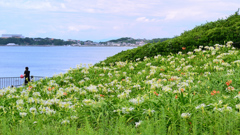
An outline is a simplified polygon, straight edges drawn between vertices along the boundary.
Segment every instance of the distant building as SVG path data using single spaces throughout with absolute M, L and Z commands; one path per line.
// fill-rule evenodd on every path
M 136 41 L 136 45 L 142 46 L 146 44 L 144 41 Z
M 20 34 L 2 34 L 2 37 L 0 38 L 23 38 L 25 37 Z
M 18 44 L 12 43 L 8 43 L 7 46 L 16 46 Z

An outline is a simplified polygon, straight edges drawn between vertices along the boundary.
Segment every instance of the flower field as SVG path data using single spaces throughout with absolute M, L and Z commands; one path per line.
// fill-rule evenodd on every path
M 143 61 L 130 61 L 111 63 L 108 65 L 102 62 L 100 67 L 89 65 L 87 66 L 79 65 L 74 69 L 70 69 L 68 73 L 56 75 L 52 78 L 48 78 L 29 84 L 25 87 L 15 88 L 7 88 L 0 90 L 0 120 L 1 118 L 0 131 L 1 134 L 24 134 L 28 133 L 35 134 L 240 134 L 240 54 L 239 50 L 231 46 L 232 42 L 228 42 L 227 45 L 220 45 L 216 44 L 214 47 L 202 46 L 192 52 L 185 52 L 185 48 L 177 54 L 171 54 L 167 56 L 163 56 L 159 55 L 152 58 L 145 57 Z

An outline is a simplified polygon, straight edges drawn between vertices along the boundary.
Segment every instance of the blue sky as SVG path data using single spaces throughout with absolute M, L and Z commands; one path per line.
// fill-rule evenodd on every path
M 123 37 L 144 38 L 149 39 L 156 38 L 173 37 L 180 34 L 186 30 L 190 30 L 196 26 L 210 21 L 214 21 L 220 18 L 225 18 L 234 13 L 240 8 L 240 0 L 0 0 L 0 34 L 22 34 L 26 37 L 46 37 L 63 39 L 65 40 L 69 39 L 86 40 L 101 41 Z

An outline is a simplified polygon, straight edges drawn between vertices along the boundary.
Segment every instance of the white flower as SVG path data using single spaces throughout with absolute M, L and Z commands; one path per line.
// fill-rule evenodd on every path
M 173 89 L 168 86 L 163 86 L 162 89 L 163 91 L 168 92 L 173 91 L 171 90 Z
M 189 118 L 191 114 L 189 113 L 182 113 L 181 116 L 183 118 Z
M 224 107 L 223 108 L 219 108 L 217 109 L 216 107 L 213 109 L 221 112 L 225 111 L 230 112 L 232 111 L 232 108 L 228 106 L 224 105 Z
M 202 109 L 207 105 L 203 104 L 205 103 L 201 104 L 200 105 L 196 107 L 196 109 L 200 109 L 198 108 Z
M 78 119 L 78 117 L 76 116 L 71 116 L 71 119 Z
M 132 66 L 129 67 L 131 71 L 132 70 L 135 68 Z
M 236 107 L 238 109 L 240 109 L 240 104 L 237 104 Z
M 228 41 L 227 43 L 227 47 L 232 47 L 230 46 L 234 43 L 232 41 Z
M 105 74 L 99 74 L 99 76 L 103 77 Z
M 136 61 L 139 61 L 140 59 L 141 58 L 137 58 Z
M 122 109 L 122 113 L 125 114 L 127 114 L 134 110 L 134 108 L 132 107 L 123 107 Z
M 130 99 L 130 102 L 136 105 L 136 104 L 140 104 L 144 102 L 144 98 L 142 97 L 138 97 L 136 98 Z
M 97 92 L 98 92 L 97 86 L 91 84 L 90 86 L 85 89 L 88 89 L 88 91 L 96 93 Z
M 33 92 L 33 96 L 36 97 L 41 97 L 40 92 Z
M 28 114 L 24 112 L 20 112 L 20 116 L 23 117 L 24 117 Z
M 221 100 L 219 100 L 218 104 L 222 104 L 224 102 Z
M 87 105 L 87 106 L 95 104 L 95 101 L 91 99 L 85 99 L 81 102 L 83 102 L 83 104 Z
M 240 63 L 240 60 L 235 60 L 237 61 L 233 61 L 232 63 Z
M 144 110 L 143 114 L 145 114 L 145 113 L 150 115 L 154 113 L 155 111 L 156 110 L 149 109 L 145 110 L 147 109 L 142 109 Z
M 150 66 L 151 64 L 152 63 L 147 63 L 146 66 Z
M 240 94 L 238 94 L 238 95 L 233 98 L 236 98 L 240 99 Z
M 137 122 L 135 122 L 135 127 L 141 126 L 139 125 L 143 122 L 141 121 Z
M 37 111 L 37 109 L 33 107 L 32 107 L 29 109 L 31 113 L 36 113 Z
M 64 120 L 60 123 L 63 124 L 69 124 L 71 122 L 68 120 Z
M 16 104 L 19 105 L 23 105 L 24 103 L 25 102 L 21 99 L 20 99 L 16 101 Z
M 115 110 L 112 112 L 121 112 L 121 110 L 119 109 Z

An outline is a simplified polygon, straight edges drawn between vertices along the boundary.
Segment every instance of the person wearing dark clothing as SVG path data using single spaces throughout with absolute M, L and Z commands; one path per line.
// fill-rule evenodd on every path
M 25 83 L 23 84 L 27 85 L 30 80 L 30 70 L 29 72 L 28 67 L 25 67 L 24 75 L 25 79 Z

